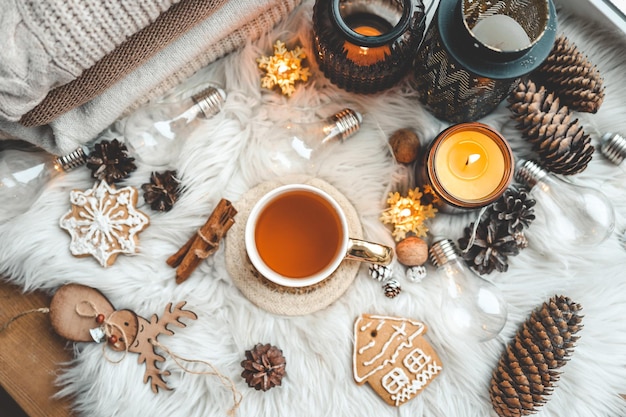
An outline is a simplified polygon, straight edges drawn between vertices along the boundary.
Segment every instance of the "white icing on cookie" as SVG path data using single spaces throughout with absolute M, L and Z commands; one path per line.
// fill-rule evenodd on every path
M 84 191 L 75 190 L 70 193 L 70 200 L 72 207 L 60 220 L 60 227 L 68 231 L 71 237 L 70 250 L 74 256 L 92 255 L 104 267 L 108 267 L 119 253 L 133 254 L 137 252 L 138 234 L 149 224 L 149 218 L 135 207 L 137 199 L 137 190 L 132 187 L 127 187 L 116 189 L 105 181 L 100 181 L 91 189 Z

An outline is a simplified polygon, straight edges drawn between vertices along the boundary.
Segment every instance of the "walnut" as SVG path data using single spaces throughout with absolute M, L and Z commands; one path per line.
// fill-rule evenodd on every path
M 424 264 L 428 258 L 428 245 L 424 240 L 416 236 L 409 236 L 396 244 L 396 253 L 398 261 L 404 265 L 409 266 L 416 266 Z
M 395 159 L 400 163 L 410 164 L 417 159 L 420 147 L 420 141 L 417 135 L 412 130 L 406 129 L 399 129 L 392 134 L 389 139 L 389 143 L 392 149 Z

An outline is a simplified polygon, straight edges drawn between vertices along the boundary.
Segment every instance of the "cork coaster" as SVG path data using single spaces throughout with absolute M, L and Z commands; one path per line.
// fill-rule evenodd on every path
M 251 210 L 258 199 L 271 190 L 282 185 L 293 183 L 300 183 L 314 186 L 326 192 L 334 198 L 343 209 L 348 223 L 348 228 L 351 238 L 363 239 L 362 227 L 356 211 L 350 202 L 336 189 L 326 182 L 319 179 L 303 176 L 298 176 L 285 179 L 262 183 L 244 194 L 241 199 L 233 204 L 237 211 L 236 221 L 227 234 L 225 241 L 225 249 L 226 267 L 234 283 L 246 298 L 259 307 L 275 314 L 286 315 L 304 315 L 323 309 L 339 298 L 344 293 L 354 280 L 359 268 L 359 261 L 344 260 L 339 267 L 329 278 L 315 285 L 299 288 L 286 287 L 278 285 L 264 278 L 254 267 L 249 260 L 246 252 L 244 235 L 246 223 Z

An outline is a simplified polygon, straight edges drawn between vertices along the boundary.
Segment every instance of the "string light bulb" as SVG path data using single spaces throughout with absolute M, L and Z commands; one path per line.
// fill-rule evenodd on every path
M 442 239 L 432 244 L 429 251 L 432 264 L 437 268 L 437 272 L 444 280 L 441 313 L 446 323 L 452 331 L 458 335 L 482 342 L 492 339 L 498 335 L 506 323 L 508 313 L 506 303 L 501 292 L 495 285 L 476 274 L 469 268 L 458 254 L 454 243 L 449 239 Z
M 363 119 L 361 113 L 349 108 L 345 108 L 332 115 L 313 122 L 299 122 L 291 121 L 282 126 L 282 130 L 276 135 L 276 139 L 270 142 L 270 162 L 276 174 L 298 173 L 309 172 L 314 169 L 315 162 L 321 158 L 321 154 L 325 151 L 332 148 L 332 145 L 341 143 L 354 135 L 360 128 Z
M 181 94 L 144 107 L 139 109 L 127 118 L 124 128 L 124 141 L 128 149 L 137 160 L 156 166 L 167 165 L 179 154 L 180 141 L 185 138 L 202 122 L 211 118 L 220 112 L 226 99 L 226 94 L 224 90 L 213 86 L 209 86 L 196 94 L 186 97 Z
M 607 196 L 597 189 L 574 184 L 549 173 L 534 160 L 520 160 L 517 165 L 515 175 L 515 180 L 529 188 L 529 195 L 536 200 L 536 210 L 546 218 L 546 226 L 554 237 L 558 238 L 561 243 L 567 243 L 577 246 L 595 246 L 607 239 L 612 233 L 615 226 L 615 215 L 613 206 Z
M 0 200 L 2 204 L 0 211 L 0 224 L 4 223 L 29 210 L 40 195 L 48 182 L 58 175 L 85 164 L 90 150 L 83 145 L 67 155 L 57 156 L 51 154 L 38 147 L 20 141 L 0 140 Z

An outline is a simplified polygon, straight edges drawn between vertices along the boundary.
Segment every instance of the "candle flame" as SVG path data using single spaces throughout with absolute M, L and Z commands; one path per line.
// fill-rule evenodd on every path
M 465 164 L 467 166 L 472 164 L 478 161 L 481 157 L 481 155 L 479 154 L 475 154 L 475 153 L 469 155 Z

